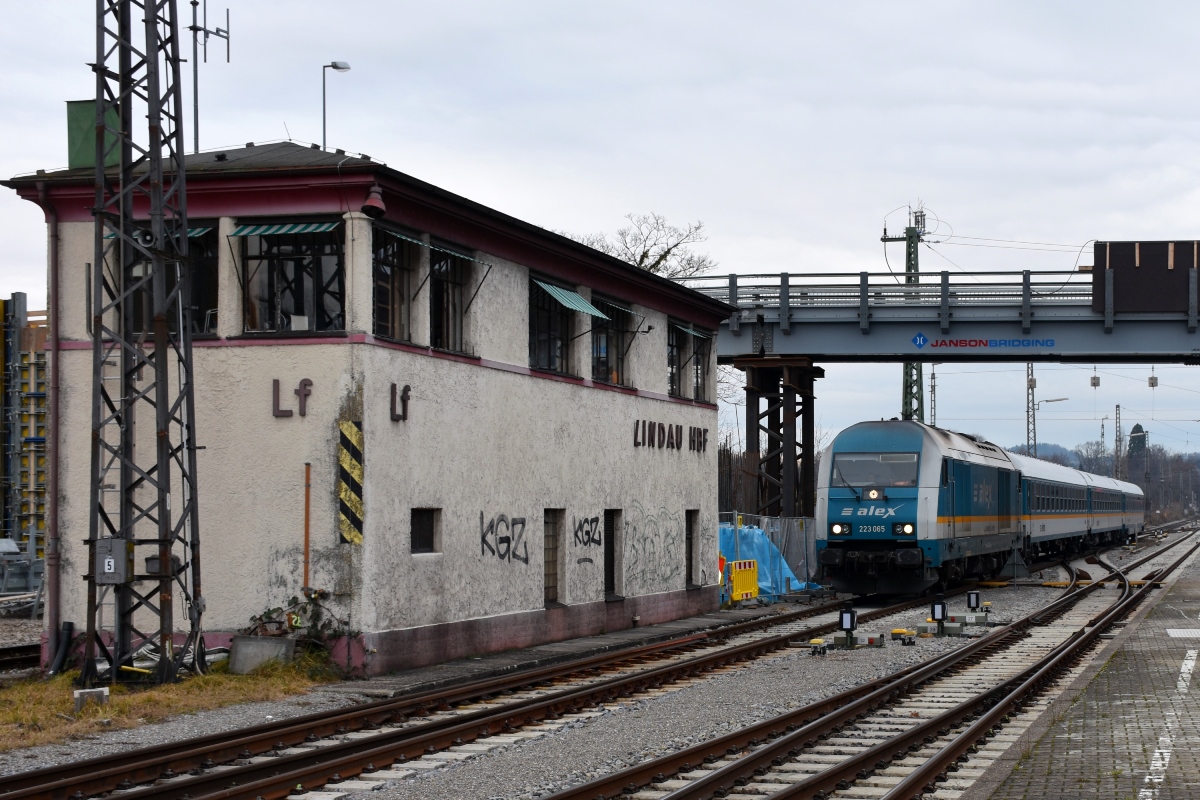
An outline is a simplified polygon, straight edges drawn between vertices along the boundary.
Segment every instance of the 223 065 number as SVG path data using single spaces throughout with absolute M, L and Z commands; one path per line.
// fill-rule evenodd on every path
M 863 525 L 859 527 L 859 531 L 863 533 L 887 533 L 887 526 L 881 525 Z

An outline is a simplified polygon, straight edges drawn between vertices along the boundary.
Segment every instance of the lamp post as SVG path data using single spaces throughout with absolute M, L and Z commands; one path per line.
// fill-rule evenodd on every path
M 326 137 L 326 70 L 331 68 L 338 72 L 345 72 L 351 69 L 350 65 L 346 62 L 340 61 L 334 61 L 323 66 L 322 73 L 322 150 L 326 149 L 327 144 Z
M 1037 459 L 1036 444 L 1036 412 L 1039 410 L 1042 403 L 1049 403 L 1065 401 L 1070 398 L 1059 398 L 1049 399 L 1033 402 L 1028 407 L 1029 417 L 1027 427 L 1030 436 L 1027 442 L 1027 455 Z

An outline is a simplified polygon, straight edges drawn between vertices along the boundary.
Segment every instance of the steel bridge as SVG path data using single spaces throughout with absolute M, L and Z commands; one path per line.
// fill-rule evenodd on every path
M 1149 259 L 1142 265 L 1137 244 L 1128 244 L 1130 269 L 1056 271 L 921 273 L 914 284 L 904 273 L 736 274 L 688 279 L 685 284 L 735 307 L 716 335 L 719 363 L 732 364 L 746 373 L 746 460 L 756 467 L 756 486 L 744 505 L 760 514 L 811 517 L 815 512 L 814 381 L 825 375 L 819 363 L 856 362 L 1006 362 L 1169 363 L 1200 364 L 1200 334 L 1197 330 L 1199 246 L 1191 243 L 1191 267 L 1174 271 L 1174 249 L 1163 244 L 1163 263 L 1151 271 Z M 1108 243 L 1097 243 L 1097 264 L 1110 265 Z M 1157 290 L 1156 311 L 1145 310 L 1146 289 Z
M 687 285 L 738 308 L 717 334 L 717 353 L 722 364 L 748 357 L 802 357 L 814 362 L 858 362 L 1049 361 L 1103 363 L 1169 363 L 1200 364 L 1200 335 L 1197 331 L 1197 268 L 1186 269 L 1190 297 L 1179 299 L 1182 310 L 1165 312 L 1120 312 L 1120 291 L 1114 312 L 1114 291 L 1094 293 L 1095 280 L 1091 271 L 960 272 L 922 273 L 918 284 L 904 283 L 904 274 L 878 273 L 772 274 L 712 276 L 684 281 Z M 1113 271 L 1103 271 L 1111 289 Z

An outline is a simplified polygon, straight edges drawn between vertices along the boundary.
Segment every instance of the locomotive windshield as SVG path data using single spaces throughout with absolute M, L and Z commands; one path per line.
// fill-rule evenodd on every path
M 840 453 L 834 455 L 831 486 L 865 487 L 917 487 L 918 467 L 918 453 Z

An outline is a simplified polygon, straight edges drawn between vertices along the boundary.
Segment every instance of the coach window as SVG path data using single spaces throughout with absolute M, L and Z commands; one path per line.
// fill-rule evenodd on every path
M 463 335 L 464 289 L 468 276 L 469 262 L 467 258 L 443 249 L 430 248 L 430 343 L 433 348 L 457 352 L 465 351 Z
M 343 237 L 339 222 L 314 223 L 240 224 L 232 235 L 242 239 L 244 330 L 248 332 L 314 331 L 340 331 L 345 329 L 345 277 L 343 253 Z
M 373 227 L 374 335 L 384 338 L 399 341 L 411 340 L 411 294 L 414 288 L 412 278 L 420 258 L 420 247 L 408 238 L 377 225 Z
M 606 315 L 607 319 L 592 317 L 592 380 L 616 385 L 625 385 L 627 380 L 625 360 L 631 337 L 631 310 L 612 302 L 593 296 L 592 305 Z

